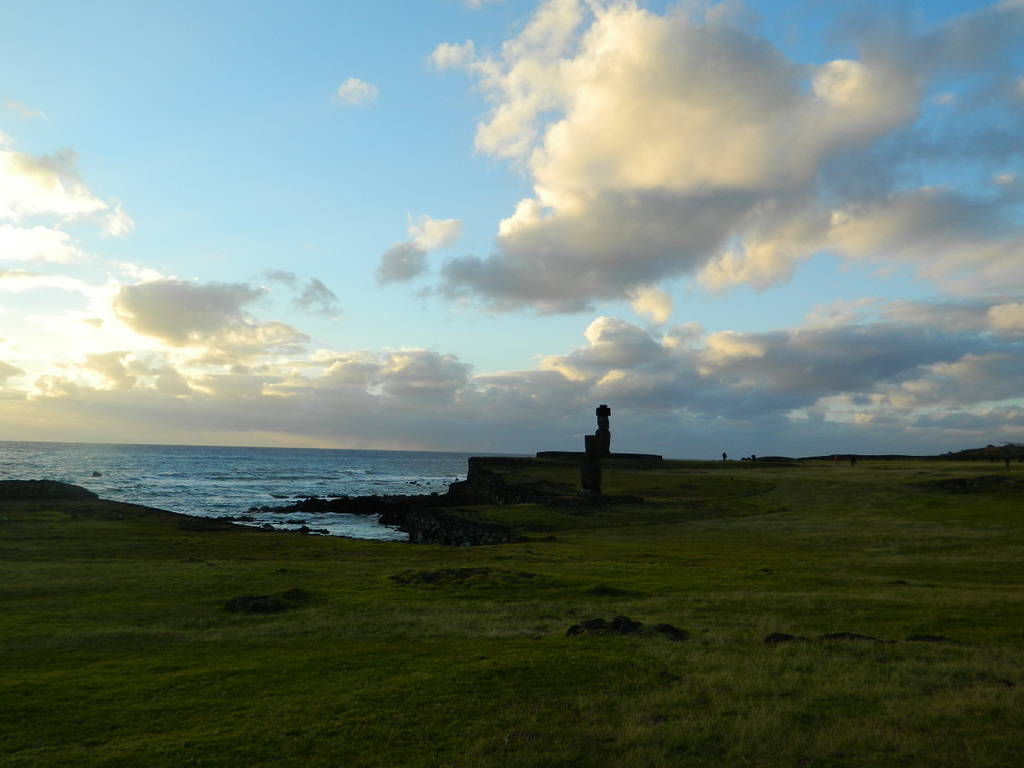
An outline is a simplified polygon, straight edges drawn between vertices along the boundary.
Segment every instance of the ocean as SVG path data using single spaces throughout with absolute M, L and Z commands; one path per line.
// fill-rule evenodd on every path
M 282 506 L 307 496 L 443 494 L 451 482 L 465 478 L 469 453 L 391 451 L 64 443 L 0 442 L 0 480 L 57 480 L 85 487 L 104 499 L 138 504 L 190 515 L 213 518 L 246 515 L 251 507 Z M 374 517 L 328 513 L 313 515 L 259 513 L 253 523 L 291 531 L 303 525 L 334 535 L 383 540 L 406 540 L 406 533 L 379 524 Z

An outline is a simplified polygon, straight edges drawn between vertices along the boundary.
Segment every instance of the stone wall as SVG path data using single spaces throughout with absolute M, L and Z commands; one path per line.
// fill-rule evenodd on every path
M 467 463 L 467 480 L 450 484 L 444 503 L 451 505 L 508 504 L 535 503 L 547 499 L 549 495 L 526 486 L 509 484 L 500 470 L 513 465 L 518 462 L 531 462 L 531 459 L 500 457 L 470 457 Z
M 410 542 L 417 544 L 438 544 L 456 546 L 471 546 L 508 543 L 515 541 L 519 538 L 509 529 L 501 526 L 473 521 L 432 510 L 406 511 L 401 529 L 408 532 Z

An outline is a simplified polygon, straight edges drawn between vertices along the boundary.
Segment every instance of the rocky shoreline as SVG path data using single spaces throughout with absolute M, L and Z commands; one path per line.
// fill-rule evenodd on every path
M 345 514 L 377 517 L 380 524 L 393 527 L 407 534 L 411 543 L 468 546 L 511 543 L 522 539 L 511 527 L 478 521 L 466 514 L 467 508 L 519 504 L 540 504 L 578 507 L 643 502 L 639 497 L 581 494 L 576 486 L 571 490 L 553 487 L 543 482 L 521 482 L 508 479 L 519 471 L 540 461 L 567 462 L 576 467 L 578 454 L 548 454 L 532 457 L 471 457 L 468 461 L 466 480 L 452 483 L 444 494 L 305 497 L 288 505 L 251 507 L 247 516 L 220 519 L 251 524 L 258 521 L 261 514 L 296 515 Z M 645 467 L 662 460 L 660 456 L 641 454 L 612 454 L 606 461 L 622 468 Z M 305 527 L 303 532 L 318 533 L 317 529 Z
M 495 469 L 513 462 L 530 460 L 486 457 L 469 458 L 466 480 L 452 483 L 445 494 L 432 493 L 428 495 L 387 495 L 320 497 L 307 497 L 287 505 L 251 507 L 247 516 L 222 518 L 234 522 L 256 523 L 260 514 L 299 514 L 304 515 L 345 514 L 377 517 L 380 524 L 394 527 L 407 534 L 411 543 L 468 546 L 510 543 L 520 538 L 512 529 L 504 526 L 472 520 L 457 514 L 458 508 L 487 504 L 525 503 L 550 498 L 549 494 L 508 484 Z M 317 532 L 315 528 L 307 528 L 306 532 Z
M 518 482 L 509 479 L 518 470 L 543 460 L 576 463 L 575 456 L 550 456 L 539 458 L 471 457 L 468 461 L 466 480 L 452 483 L 445 492 L 419 495 L 315 496 L 304 497 L 288 504 L 250 507 L 246 514 L 212 517 L 182 515 L 181 526 L 189 530 L 224 530 L 236 523 L 259 530 L 281 530 L 262 516 L 279 515 L 296 516 L 296 533 L 329 535 L 328 529 L 316 527 L 315 516 L 336 514 L 375 517 L 378 523 L 405 533 L 410 543 L 467 546 L 503 544 L 522 540 L 512 527 L 475 520 L 471 507 L 536 503 L 565 506 L 589 506 L 597 504 L 636 503 L 643 500 L 631 497 L 581 495 L 577 492 L 540 483 Z M 96 494 L 78 486 L 50 480 L 0 482 L 0 499 L 98 499 Z M 622 466 L 659 461 L 661 457 L 633 455 L 616 456 Z

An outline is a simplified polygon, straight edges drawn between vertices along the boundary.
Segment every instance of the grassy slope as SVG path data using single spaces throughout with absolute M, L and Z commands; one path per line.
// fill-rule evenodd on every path
M 90 502 L 6 502 L 0 527 L 0 743 L 9 766 L 211 766 L 272 763 L 281 766 L 696 766 L 700 765 L 821 766 L 1004 766 L 1024 763 L 1024 593 L 1024 470 L 985 465 L 863 461 L 857 466 L 749 467 L 733 464 L 668 464 L 656 471 L 605 470 L 607 492 L 644 496 L 645 504 L 547 508 L 531 505 L 468 509 L 467 514 L 519 525 L 530 539 L 520 544 L 468 549 L 365 542 L 253 531 L 189 532 L 176 517 L 125 506 Z M 657 635 L 564 637 L 567 627 L 582 620 L 623 614 L 651 626 L 665 621 L 692 633 L 682 644 Z M 312 597 L 281 615 L 228 614 L 223 602 L 237 595 L 279 594 L 297 587 Z M 914 634 L 942 635 L 964 644 L 822 642 L 819 635 L 840 630 L 898 641 Z M 532 480 L 573 485 L 572 468 L 538 461 Z M 808 642 L 762 645 L 770 631 L 805 636 Z M 974 478 L 966 488 L 935 485 L 959 477 Z

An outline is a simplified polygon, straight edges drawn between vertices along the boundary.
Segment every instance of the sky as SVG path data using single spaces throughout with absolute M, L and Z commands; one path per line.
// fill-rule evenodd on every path
M 611 406 L 612 450 L 686 458 L 859 453 L 933 454 L 1024 440 L 1024 0 L 974 2 L 511 0 L 299 0 L 0 0 L 0 440 L 283 446 L 521 453 L 580 449 L 600 403 Z

